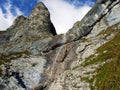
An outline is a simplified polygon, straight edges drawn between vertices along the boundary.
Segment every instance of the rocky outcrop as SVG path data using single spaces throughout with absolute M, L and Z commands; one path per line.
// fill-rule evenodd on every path
M 117 21 L 118 23 L 120 18 L 119 15 L 119 11 L 117 15 L 116 13 L 116 16 L 115 16 L 112 14 L 116 12 L 117 13 L 116 10 L 119 10 L 119 0 L 113 0 L 115 1 L 109 0 L 104 1 L 106 0 L 103 1 L 105 2 L 95 4 L 95 5 L 88 13 L 81 21 L 83 23 L 81 23 L 76 27 L 74 27 L 67 32 L 68 41 L 71 41 L 76 40 L 80 38 L 89 34 L 98 23 L 99 23 L 102 19 L 104 24 L 102 24 L 107 26 L 105 27 L 108 27 L 116 23 Z M 112 13 L 110 12 L 113 11 Z
M 120 23 L 119 25 L 120 19 L 120 0 L 98 0 L 95 5 L 87 14 L 81 21 L 76 22 L 70 30 L 65 34 L 57 35 L 54 27 L 50 19 L 50 15 L 48 10 L 43 3 L 39 3 L 33 10 L 29 17 L 27 18 L 23 16 L 19 16 L 14 22 L 12 26 L 5 32 L 1 32 L 0 41 L 0 61 L 1 67 L 0 71 L 1 75 L 0 82 L 0 90 L 57 90 L 85 90 L 96 89 L 100 90 L 99 88 L 99 84 L 95 84 L 97 79 L 99 83 L 99 78 L 97 77 L 98 73 L 95 70 L 100 71 L 96 68 L 100 68 L 105 65 L 112 61 L 113 57 L 107 58 L 106 52 L 109 52 L 109 48 L 99 51 L 98 49 L 105 46 L 106 43 L 113 43 L 114 38 L 119 35 Z M 106 58 L 100 58 L 98 56 L 106 54 Z M 120 43 L 115 42 L 118 49 Z M 107 86 L 112 87 L 110 84 Z M 115 49 L 115 51 L 119 52 Z M 101 62 L 97 62 L 97 60 Z M 116 38 L 119 39 L 119 37 Z
M 39 3 L 33 10 L 30 16 L 25 20 L 24 21 L 21 26 L 19 23 L 18 25 L 20 26 L 15 25 L 13 25 L 18 27 L 14 28 L 13 28 L 15 32 L 14 32 L 12 37 L 10 37 L 10 41 L 13 41 L 21 38 L 25 38 L 26 36 L 26 38 L 33 37 L 44 37 L 48 36 L 47 37 L 49 36 L 56 35 L 56 32 L 54 27 L 50 20 L 50 15 L 48 10 L 44 5 L 43 3 Z M 22 18 L 18 17 L 15 21 L 16 22 L 18 18 L 19 20 Z
M 56 32 L 54 27 L 51 21 L 50 20 L 50 15 L 48 10 L 44 5 L 43 3 L 39 3 L 34 9 L 29 17 L 27 18 L 23 16 L 19 16 L 14 22 L 12 26 L 9 28 L 8 29 L 8 30 L 4 32 L 4 36 L 2 33 L 1 40 L 2 45 L 0 45 L 2 50 L 0 51 L 3 53 L 8 52 L 12 53 L 10 52 L 20 52 L 27 51 L 33 54 L 38 54 L 42 52 L 43 50 L 43 48 L 45 48 L 47 49 L 49 43 L 52 39 L 52 37 L 56 35 Z M 3 42 L 5 43 L 2 43 Z

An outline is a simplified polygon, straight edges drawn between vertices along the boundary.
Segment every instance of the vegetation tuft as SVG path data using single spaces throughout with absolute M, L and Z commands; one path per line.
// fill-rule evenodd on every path
M 97 49 L 97 54 L 99 55 L 95 56 L 97 55 L 92 55 L 86 59 L 86 62 L 82 65 L 85 66 L 86 66 L 102 62 L 105 62 L 105 64 L 100 66 L 100 67 L 96 69 L 97 74 L 92 81 L 89 82 L 92 83 L 95 81 L 95 87 L 97 87 L 97 90 L 120 90 L 120 30 L 116 30 L 117 33 L 113 39 L 103 45 Z M 108 62 L 106 61 L 111 60 Z M 111 33 L 111 30 L 110 31 Z

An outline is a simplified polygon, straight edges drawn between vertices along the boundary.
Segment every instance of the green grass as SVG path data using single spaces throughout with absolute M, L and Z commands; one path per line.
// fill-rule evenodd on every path
M 26 42 L 28 42 L 40 40 L 45 39 L 53 36 L 46 35 L 42 35 L 40 36 L 34 36 L 28 37 L 26 38 Z
M 80 78 L 84 81 L 89 83 L 89 86 L 91 90 L 95 90 L 95 87 L 93 85 L 94 76 L 93 78 L 85 77 Z
M 105 30 L 100 32 L 97 36 L 99 36 L 103 35 L 103 38 L 105 38 L 113 33 L 117 33 L 116 32 L 115 28 L 119 26 L 120 24 L 120 23 L 118 23 L 114 25 L 109 27 Z
M 95 85 L 96 88 L 97 86 L 97 90 L 120 90 L 120 30 L 116 30 L 117 33 L 113 39 L 112 39 L 108 42 L 103 45 L 97 49 L 97 54 L 98 54 L 97 56 L 93 55 L 92 55 L 86 59 L 86 62 L 82 65 L 85 66 L 92 65 L 98 63 L 108 61 L 106 60 L 111 60 L 111 61 L 103 65 L 96 69 L 97 74 L 94 78 L 90 83 L 91 83 L 95 80 L 96 80 Z M 87 80 L 88 82 L 90 81 L 88 80 Z
M 119 59 L 117 58 L 112 61 L 113 62 L 108 63 L 97 69 L 97 74 L 95 78 L 96 78 L 96 82 L 95 85 L 97 88 L 97 90 L 120 90 L 120 57 Z
M 106 60 L 114 58 L 116 56 L 120 55 L 120 51 L 119 53 L 120 47 L 120 30 L 115 30 L 118 32 L 113 39 L 103 45 L 97 49 L 97 54 L 99 55 L 95 56 L 97 55 L 91 55 L 90 57 L 86 58 L 86 62 L 82 65 L 85 66 L 98 63 L 101 62 L 106 61 Z
M 104 57 L 106 57 L 102 59 L 106 60 L 110 58 L 112 59 L 112 61 L 106 64 L 105 64 L 101 67 L 97 69 L 97 73 L 98 73 L 96 77 L 96 85 L 98 88 L 98 90 L 120 90 L 120 32 L 118 32 L 118 34 L 110 41 L 99 48 L 98 47 L 98 52 L 103 54 L 100 55 Z M 107 50 L 107 53 L 105 54 L 101 53 L 105 50 Z
M 24 51 L 20 52 L 12 52 L 4 53 L 0 53 L 0 65 L 6 62 L 8 62 L 15 59 L 20 58 L 22 56 L 24 55 L 22 54 L 27 55 L 31 55 L 31 53 L 27 51 Z
M 82 39 L 81 37 L 82 42 L 90 42 L 90 39 L 88 38 L 83 37 Z
M 115 33 L 117 31 L 109 28 L 108 29 L 100 32 L 97 36 L 99 36 L 103 35 L 103 38 L 105 38 L 110 35 L 112 34 L 110 33 Z

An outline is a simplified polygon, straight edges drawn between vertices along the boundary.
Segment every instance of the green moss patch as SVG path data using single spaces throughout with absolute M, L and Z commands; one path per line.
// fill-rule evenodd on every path
M 42 35 L 40 36 L 34 36 L 28 37 L 26 38 L 26 42 L 36 41 L 39 40 L 45 39 L 53 36 L 47 35 Z
M 97 90 L 120 90 L 120 58 L 117 58 L 115 59 L 109 63 L 105 64 L 101 67 L 96 70 L 97 72 L 97 74 L 95 78 L 96 78 L 96 82 L 95 85 L 97 88 Z
M 31 53 L 27 51 L 22 51 L 24 52 L 14 52 L 4 53 L 0 53 L 0 65 L 11 61 L 12 60 L 22 57 L 24 55 L 31 55 Z

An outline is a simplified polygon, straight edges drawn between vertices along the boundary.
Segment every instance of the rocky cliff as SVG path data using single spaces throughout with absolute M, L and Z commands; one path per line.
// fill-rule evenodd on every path
M 86 15 L 81 21 L 76 22 L 70 30 L 66 34 L 57 35 L 54 26 L 50 20 L 50 15 L 48 10 L 43 3 L 39 3 L 33 10 L 29 17 L 19 16 L 14 22 L 12 26 L 5 31 L 0 33 L 0 90 L 118 90 L 120 89 L 119 85 L 120 81 L 120 50 L 119 52 L 120 46 L 120 0 L 98 0 L 94 6 Z

